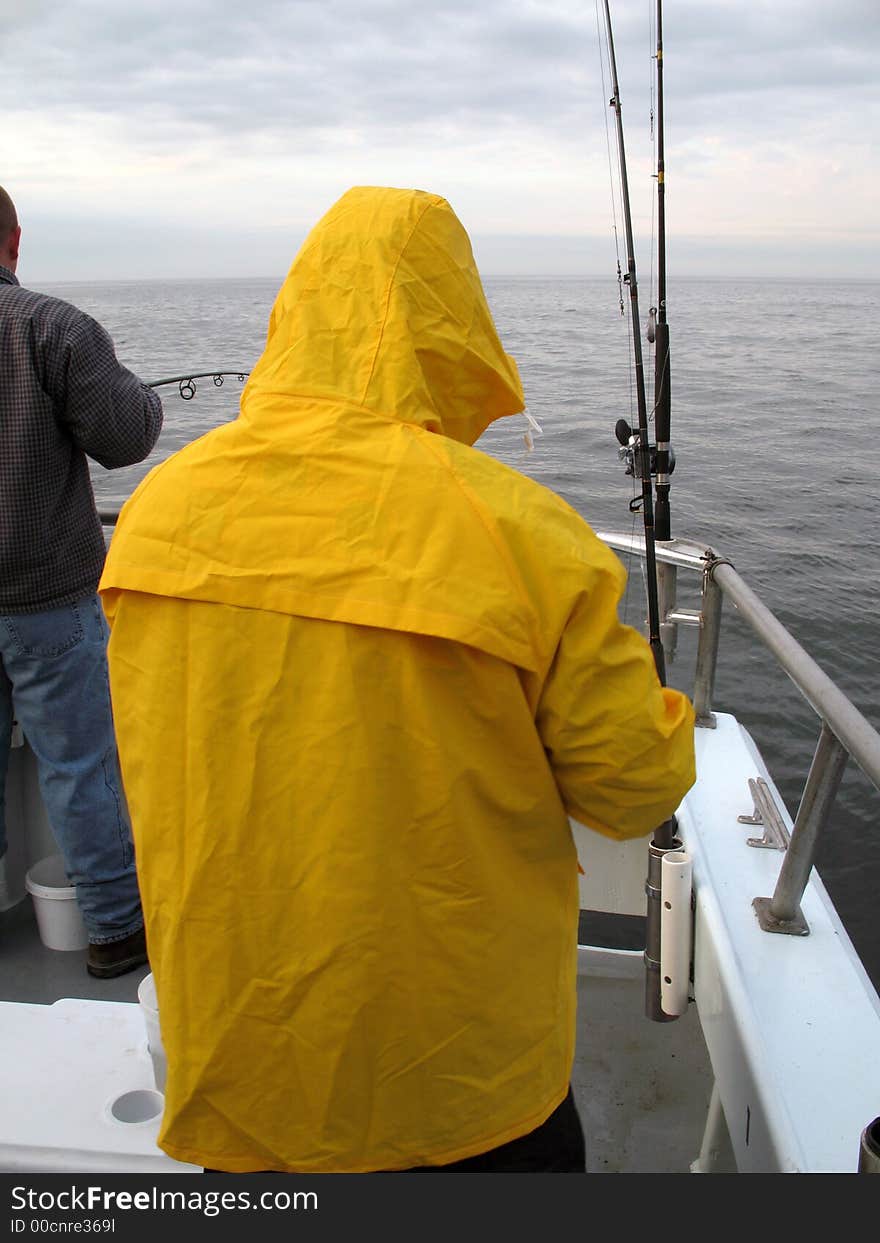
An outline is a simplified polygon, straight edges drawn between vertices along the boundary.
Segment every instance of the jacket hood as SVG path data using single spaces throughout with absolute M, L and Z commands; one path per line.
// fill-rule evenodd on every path
M 257 425 L 264 407 L 277 407 L 272 397 L 285 396 L 342 402 L 472 444 L 494 419 L 523 411 L 525 402 L 516 363 L 505 352 L 498 338 L 465 230 L 445 199 L 423 191 L 357 186 L 342 196 L 311 232 L 294 261 L 271 312 L 266 345 L 242 396 L 241 418 Z
M 582 588 L 589 529 L 557 496 L 470 445 L 493 419 L 520 411 L 525 404 L 516 366 L 499 343 L 465 231 L 444 199 L 417 191 L 363 188 L 349 191 L 315 228 L 297 257 L 271 311 L 266 347 L 242 395 L 240 416 L 190 443 L 151 472 L 120 511 L 101 582 L 106 608 L 112 612 L 111 591 L 128 590 L 408 632 L 463 642 L 526 669 L 546 669 L 573 598 Z

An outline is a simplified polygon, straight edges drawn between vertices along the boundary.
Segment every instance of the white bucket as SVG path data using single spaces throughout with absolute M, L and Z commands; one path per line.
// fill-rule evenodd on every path
M 46 947 L 55 950 L 69 951 L 85 949 L 88 945 L 88 935 L 77 904 L 75 888 L 69 884 L 63 859 L 60 855 L 52 855 L 37 862 L 26 873 L 25 886 L 33 901 L 40 937 Z
M 149 973 L 142 980 L 138 988 L 138 999 L 146 1028 L 148 1048 L 152 1062 L 156 1087 L 160 1092 L 164 1092 L 167 1070 L 166 1058 L 159 1025 L 158 1002 L 153 974 Z

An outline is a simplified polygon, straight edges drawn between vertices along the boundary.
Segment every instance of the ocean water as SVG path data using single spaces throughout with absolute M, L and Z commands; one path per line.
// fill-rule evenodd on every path
M 880 308 L 880 282 L 689 281 L 670 282 L 668 298 L 672 369 L 672 440 L 677 457 L 671 492 L 672 534 L 702 541 L 730 559 L 752 588 L 875 726 L 880 728 L 880 545 L 875 528 L 880 478 L 880 367 L 875 340 Z M 509 418 L 489 429 L 478 446 L 556 490 L 598 530 L 629 530 L 632 484 L 618 460 L 613 427 L 620 416 L 637 423 L 628 320 L 621 316 L 615 279 L 486 278 L 485 285 L 502 341 L 519 364 L 530 412 L 543 427 L 530 453 L 523 442 L 524 419 Z M 147 380 L 206 371 L 246 372 L 259 356 L 278 280 L 77 283 L 42 287 L 93 314 L 111 332 L 120 359 Z M 758 741 L 791 814 L 795 813 L 818 734 L 818 722 L 791 683 L 726 604 L 714 707 L 737 714 Z M 818 854 L 818 869 L 875 984 L 880 988 L 880 927 L 876 916 L 880 879 L 880 796 L 851 761 Z M 99 506 L 114 509 L 152 466 L 201 433 L 236 416 L 242 383 L 233 375 L 218 386 L 203 378 L 192 401 L 182 401 L 174 387 L 162 389 L 166 424 L 149 462 L 123 471 L 92 471 Z M 694 647 L 692 632 L 682 632 L 669 682 L 689 689 Z M 627 622 L 640 626 L 644 612 L 640 569 L 634 565 L 624 611 Z M 651 299 L 640 289 L 642 320 Z M 691 604 L 682 583 L 679 603 Z M 646 346 L 645 374 L 653 371 Z

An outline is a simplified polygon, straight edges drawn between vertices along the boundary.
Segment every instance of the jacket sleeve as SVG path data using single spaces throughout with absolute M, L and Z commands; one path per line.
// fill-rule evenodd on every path
M 58 378 L 59 391 L 53 393 L 59 417 L 79 447 L 89 456 L 106 468 L 122 467 L 142 461 L 154 447 L 162 427 L 162 406 L 158 395 L 118 362 L 112 341 L 104 329 L 88 315 L 80 314 L 68 332 L 65 344 L 63 368 Z
M 686 695 L 661 686 L 647 642 L 639 633 L 618 621 L 617 607 L 625 579 L 624 569 L 615 559 L 598 568 L 589 587 L 575 599 L 537 705 L 536 722 L 565 807 L 571 817 L 604 835 L 620 840 L 647 834 L 669 817 L 695 780 L 694 711 Z

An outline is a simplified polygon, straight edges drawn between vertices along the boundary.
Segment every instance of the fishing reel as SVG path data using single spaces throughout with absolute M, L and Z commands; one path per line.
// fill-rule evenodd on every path
M 619 443 L 618 458 L 625 463 L 625 473 L 639 479 L 643 478 L 641 466 L 643 456 L 640 450 L 640 438 L 638 430 L 634 431 L 627 421 L 621 418 L 615 423 L 615 436 Z M 648 444 L 649 473 L 652 478 L 657 475 L 657 445 Z M 675 465 L 675 451 L 670 447 L 668 451 L 668 466 L 665 474 L 672 475 Z

